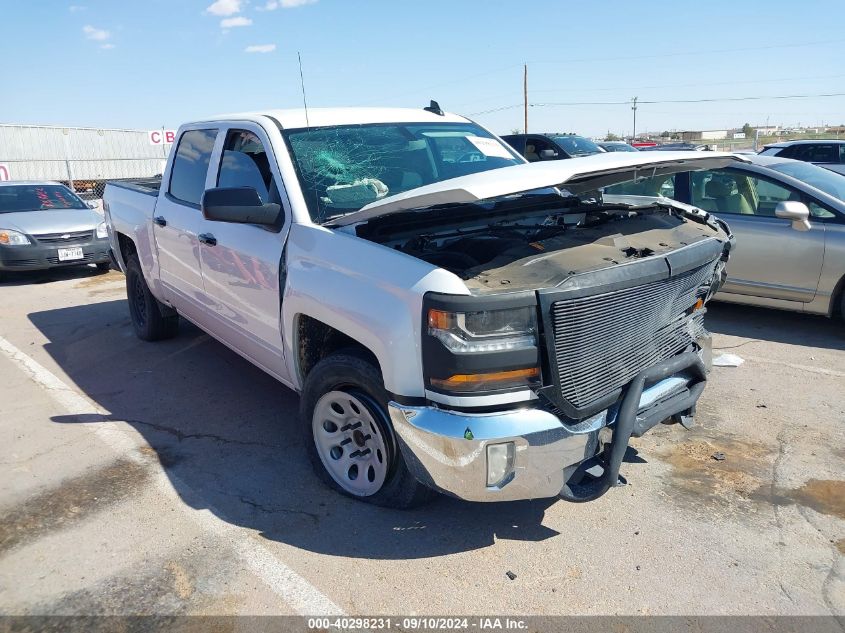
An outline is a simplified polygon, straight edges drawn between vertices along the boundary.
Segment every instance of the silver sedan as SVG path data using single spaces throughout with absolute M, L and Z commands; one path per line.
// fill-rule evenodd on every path
M 728 265 L 728 281 L 716 298 L 724 301 L 835 316 L 845 314 L 845 176 L 806 162 L 759 155 L 742 155 L 748 162 L 722 169 L 659 176 L 608 188 L 606 193 L 670 197 L 717 215 L 729 224 L 737 241 Z
M 108 270 L 110 261 L 107 230 L 102 216 L 94 210 L 95 206 L 85 202 L 67 187 L 56 182 L 0 182 L 0 276 L 9 271 L 37 270 L 63 266 L 94 264 L 101 270 Z

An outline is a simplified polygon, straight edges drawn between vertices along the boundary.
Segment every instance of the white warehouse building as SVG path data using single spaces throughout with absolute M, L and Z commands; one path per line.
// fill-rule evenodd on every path
M 54 180 L 73 183 L 78 191 L 91 189 L 107 180 L 126 178 L 142 178 L 161 175 L 171 144 L 152 144 L 149 131 L 140 130 L 5 124 L 0 124 L 0 177 L 12 180 Z

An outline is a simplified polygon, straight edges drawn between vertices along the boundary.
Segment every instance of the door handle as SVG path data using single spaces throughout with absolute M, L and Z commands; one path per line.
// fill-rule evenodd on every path
M 216 238 L 211 234 L 208 233 L 198 234 L 198 241 L 209 246 L 216 246 L 217 242 Z
M 162 216 L 155 216 L 153 220 L 156 225 L 163 227 L 167 225 L 167 223 L 166 219 Z

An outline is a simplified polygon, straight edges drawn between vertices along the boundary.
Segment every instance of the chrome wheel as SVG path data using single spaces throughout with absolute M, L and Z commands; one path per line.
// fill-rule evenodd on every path
M 334 481 L 346 491 L 357 496 L 369 496 L 378 492 L 384 483 L 388 470 L 388 454 L 382 430 L 369 408 L 355 395 L 340 391 L 331 391 L 322 396 L 315 405 L 312 420 L 312 430 L 317 453 L 323 465 Z

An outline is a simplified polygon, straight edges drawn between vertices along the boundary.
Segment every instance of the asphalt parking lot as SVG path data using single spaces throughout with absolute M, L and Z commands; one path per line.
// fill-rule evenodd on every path
M 635 444 L 639 452 L 622 470 L 629 483 L 591 504 L 575 505 L 553 500 L 495 505 L 471 504 L 445 498 L 408 513 L 376 508 L 335 495 L 314 478 L 298 437 L 297 396 L 188 323 L 176 339 L 151 345 L 137 340 L 131 330 L 120 273 L 98 274 L 93 268 L 12 277 L 0 287 L 0 611 L 9 614 L 286 614 L 327 612 L 357 614 L 845 614 L 845 324 L 821 318 L 719 304 L 711 305 L 707 318 L 717 349 L 742 356 L 741 367 L 716 367 L 701 402 L 696 428 L 661 427 Z

